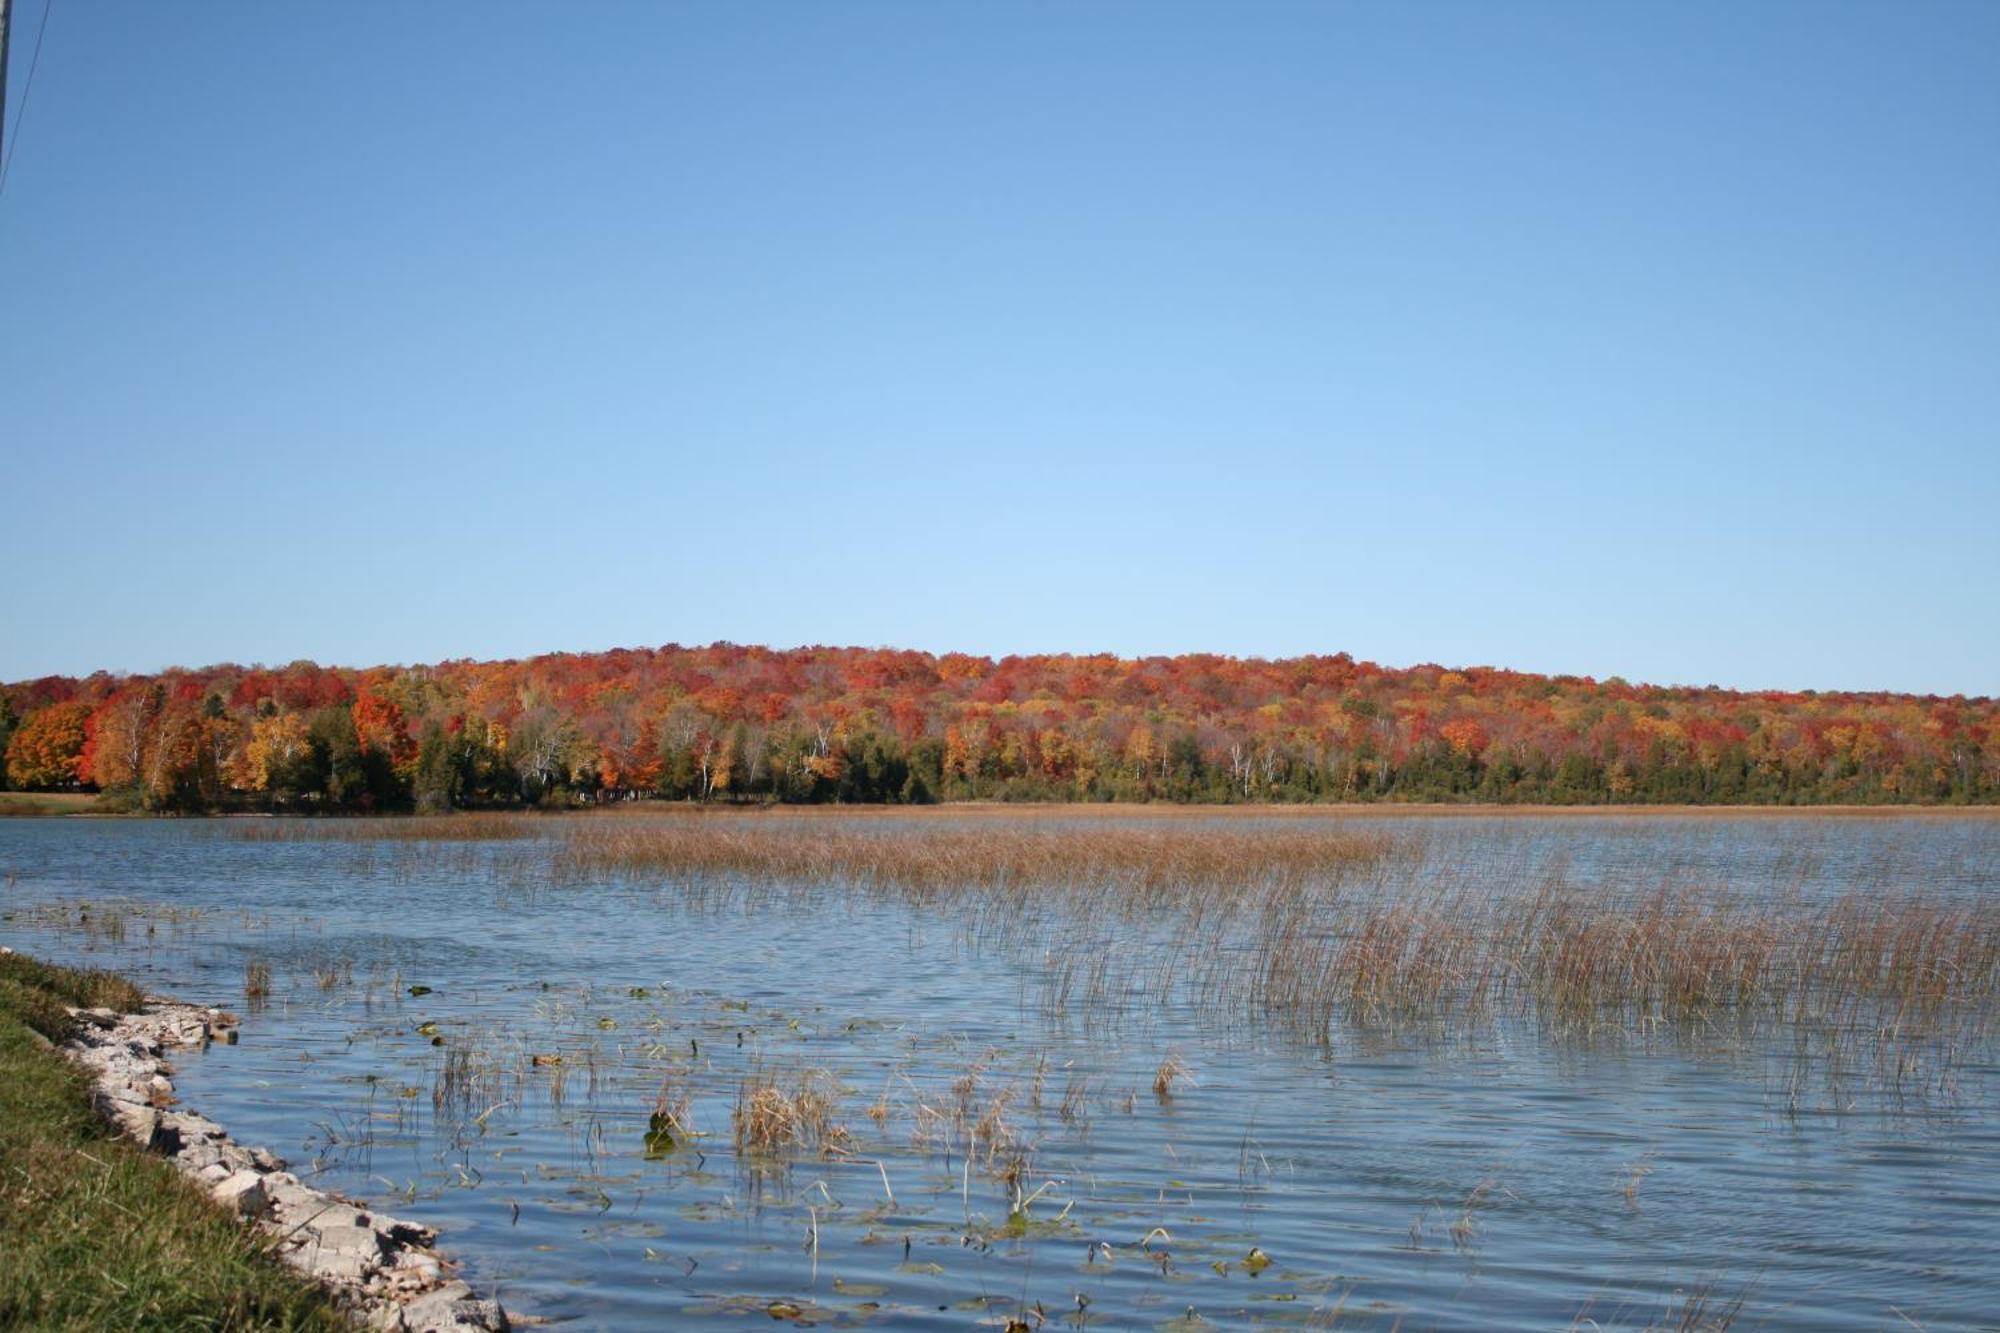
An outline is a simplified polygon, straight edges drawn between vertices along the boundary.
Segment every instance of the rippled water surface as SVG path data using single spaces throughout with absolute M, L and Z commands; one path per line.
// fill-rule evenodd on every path
M 1978 1033 L 1920 1047 L 1896 1069 L 1796 1048 L 1795 1034 L 1640 1023 L 1561 1033 L 1506 1009 L 1466 1022 L 1347 1024 L 1309 1034 L 1177 984 L 1176 922 L 1092 916 L 1029 895 L 998 918 L 844 883 L 728 883 L 699 893 L 667 876 L 550 875 L 560 831 L 501 841 L 246 840 L 230 822 L 0 821 L 0 941 L 55 961 L 115 967 L 154 990 L 242 1012 L 242 1044 L 184 1056 L 176 1076 L 182 1099 L 336 1189 L 439 1226 L 474 1280 L 525 1313 L 599 1329 L 749 1320 L 952 1329 L 1025 1321 L 1088 1329 L 1278 1324 L 1457 1329 L 1670 1326 L 1701 1306 L 1746 1328 L 1976 1328 L 2000 1318 L 2000 1154 L 1993 1041 Z M 1398 885 L 1471 884 L 1499 896 L 1550 881 L 1635 893 L 1690 884 L 1750 901 L 1909 894 L 1985 903 L 2000 893 L 2000 819 L 1759 817 L 1339 819 L 1395 841 Z M 792 1087 L 822 1070 L 843 1152 L 738 1153 L 730 1119 L 746 1078 Z M 1088 999 L 1059 1000 L 1066 937 L 1109 956 Z M 688 1135 L 648 1136 L 661 1087 L 686 1092 Z M 271 969 L 268 1000 L 245 998 L 251 963 Z M 1186 1069 L 1163 1097 L 1153 1085 L 1170 1055 Z M 1206 928 L 1233 939 L 1245 928 L 1222 913 Z

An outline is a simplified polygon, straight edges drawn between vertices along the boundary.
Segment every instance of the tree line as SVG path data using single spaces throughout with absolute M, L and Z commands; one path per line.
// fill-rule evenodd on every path
M 1284 659 L 1047 655 L 998 658 L 857 648 L 770 649 L 722 643 L 411 667 L 222 666 L 139 675 L 52 677 L 0 686 L 0 743 L 6 784 L 18 789 L 99 791 L 112 810 L 364 812 L 582 804 L 626 800 L 921 803 L 970 800 L 1799 804 L 1990 802 L 2000 798 L 2000 701 L 1988 698 L 1662 687 L 1481 668 L 1386 668 L 1341 654 Z

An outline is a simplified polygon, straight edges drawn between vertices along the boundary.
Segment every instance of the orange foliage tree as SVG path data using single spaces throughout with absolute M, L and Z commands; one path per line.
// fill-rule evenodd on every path
M 81 781 L 80 767 L 87 738 L 87 724 L 93 708 L 87 702 L 75 701 L 55 704 L 28 715 L 10 739 L 5 758 L 7 777 L 14 787 L 26 790 L 49 790 L 73 787 Z

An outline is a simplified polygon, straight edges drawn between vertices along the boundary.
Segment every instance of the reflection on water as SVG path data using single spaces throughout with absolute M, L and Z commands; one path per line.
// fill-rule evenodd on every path
M 1645 1327 L 1742 1306 L 1739 1327 L 1974 1328 L 2000 1310 L 2000 1165 L 1993 1042 L 1983 1024 L 1958 1025 L 1931 1043 L 1825 1043 L 1776 1025 L 1621 1023 L 1564 1033 L 1520 1010 L 1300 1033 L 1175 956 L 1190 939 L 1183 920 L 1083 914 L 1059 895 L 1015 899 L 999 917 L 849 885 L 550 879 L 551 843 L 244 841 L 216 823 L 0 821 L 0 940 L 55 960 L 117 967 L 153 989 L 245 1010 L 246 969 L 268 967 L 271 994 L 246 1016 L 241 1044 L 184 1059 L 176 1080 L 187 1101 L 343 1191 L 421 1215 L 512 1308 L 601 1328 L 765 1316 L 832 1325 L 1146 1327 L 1267 1323 L 1420 1328 Z M 1399 848 L 1388 889 L 1467 883 L 1498 897 L 1563 882 L 1633 894 L 1686 885 L 1756 903 L 1918 893 L 1941 903 L 1990 903 L 2000 885 L 2000 822 L 1989 819 L 1588 818 L 1370 820 Z M 804 1143 L 761 1152 L 738 1139 L 744 1087 L 770 1087 Z M 1252 932 L 1223 913 L 1202 924 L 1224 958 Z

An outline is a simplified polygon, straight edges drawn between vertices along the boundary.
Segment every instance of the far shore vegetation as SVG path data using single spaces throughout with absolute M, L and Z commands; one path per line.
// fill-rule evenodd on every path
M 994 659 L 873 649 L 770 649 L 718 644 L 415 667 L 217 667 L 144 676 L 49 677 L 0 687 L 1 814 L 81 813 L 68 806 L 19 803 L 96 797 L 91 813 L 378 813 L 541 808 L 627 803 L 920 805 L 949 802 L 1611 806 L 1971 805 L 2000 803 L 2000 699 L 1653 686 L 1481 668 L 1384 668 L 1340 654 L 1272 661 L 1199 655 L 1140 659 L 1059 655 Z
M 30 817 L 86 814 L 98 812 L 101 802 L 100 794 L 88 792 L 10 792 L 0 792 L 0 817 Z
M 49 1046 L 69 1035 L 72 1007 L 136 1008 L 144 998 L 130 982 L 109 974 L 55 967 L 12 953 L 0 956 L 0 1207 L 8 1231 L 0 1250 L 0 1327 L 63 1330 L 134 1329 L 333 1330 L 351 1327 L 325 1293 L 265 1252 L 263 1243 L 170 1167 L 117 1135 L 91 1106 L 86 1074 Z

